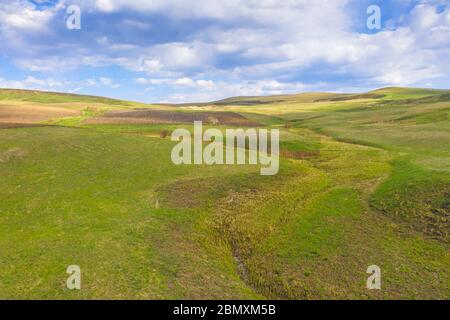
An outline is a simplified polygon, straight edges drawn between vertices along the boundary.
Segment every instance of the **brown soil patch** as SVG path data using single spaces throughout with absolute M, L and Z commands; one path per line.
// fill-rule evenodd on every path
M 10 161 L 11 159 L 21 157 L 25 155 L 25 153 L 22 149 L 18 148 L 13 148 L 1 153 L 0 154 L 0 163 L 5 163 Z
M 0 129 L 11 129 L 18 128 L 37 127 L 43 127 L 47 125 L 45 125 L 28 123 L 4 123 L 0 122 Z
M 131 111 L 111 111 L 107 113 L 102 117 L 89 119 L 84 123 L 91 124 L 158 124 L 181 123 L 192 123 L 195 121 L 201 121 L 206 124 L 221 125 L 244 126 L 257 126 L 259 124 L 246 118 L 239 114 L 231 112 L 186 112 L 136 109 Z
M 77 116 L 81 114 L 81 112 L 76 110 L 72 110 L 56 107 L 51 107 L 35 105 L 0 105 L 0 124 L 6 123 L 10 125 L 13 124 L 31 124 L 43 121 L 60 118 Z
M 217 190 L 221 187 L 225 187 L 218 178 L 201 178 L 197 179 L 181 180 L 163 186 L 157 190 L 160 197 L 161 203 L 164 206 L 172 208 L 198 208 L 206 204 L 212 193 L 221 194 Z
M 310 159 L 312 158 L 316 158 L 320 156 L 320 151 L 291 151 L 283 149 L 281 150 L 280 151 L 280 155 L 285 158 L 300 160 Z

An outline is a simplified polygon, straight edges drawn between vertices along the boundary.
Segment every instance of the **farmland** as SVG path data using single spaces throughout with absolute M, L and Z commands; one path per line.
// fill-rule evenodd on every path
M 449 221 L 450 215 L 450 91 L 402 88 L 386 88 L 363 94 L 310 93 L 267 97 L 237 97 L 209 103 L 170 105 L 153 105 L 105 98 L 15 90 L 0 90 L 0 298 L 55 299 L 450 299 L 450 281 Z M 191 129 L 193 120 L 202 120 L 206 127 L 242 127 L 275 128 L 280 130 L 280 173 L 275 176 L 260 176 L 258 165 L 236 166 L 174 165 L 170 158 L 173 143 L 169 134 L 178 127 Z M 66 288 L 66 267 L 78 264 L 82 271 L 82 290 L 71 291 Z M 366 289 L 367 268 L 376 264 L 382 269 L 382 290 Z

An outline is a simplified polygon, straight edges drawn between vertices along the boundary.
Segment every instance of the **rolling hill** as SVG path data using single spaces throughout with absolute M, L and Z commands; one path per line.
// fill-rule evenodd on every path
M 385 88 L 365 93 L 350 94 L 316 93 L 263 97 L 238 97 L 207 103 L 172 105 L 146 104 L 96 97 L 18 90 L 0 90 L 0 298 L 59 299 L 332 299 L 450 299 L 449 219 L 450 215 L 450 90 Z M 280 174 L 270 177 L 260 176 L 258 165 L 232 166 L 177 166 L 172 163 L 170 133 L 177 128 L 191 128 L 193 119 L 203 120 L 207 128 L 250 127 L 280 129 Z M 82 272 L 82 291 L 68 291 L 65 286 L 68 265 L 79 265 Z M 378 264 L 382 271 L 382 290 L 366 289 L 367 267 Z

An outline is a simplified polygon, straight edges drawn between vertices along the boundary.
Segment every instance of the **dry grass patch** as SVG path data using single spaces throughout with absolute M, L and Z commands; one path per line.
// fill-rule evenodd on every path
M 32 104 L 28 104 L 20 105 L 13 104 L 9 105 L 0 105 L 0 124 L 4 123 L 11 124 L 31 124 L 54 119 L 68 117 L 72 117 L 76 116 L 81 115 L 81 112 L 77 110 L 73 110 L 57 107 L 51 107 L 40 105 Z
M 192 123 L 195 121 L 202 121 L 207 124 L 220 125 L 251 126 L 256 126 L 259 124 L 238 114 L 233 112 L 184 112 L 172 111 L 136 109 L 131 111 L 125 110 L 116 110 L 107 112 L 103 117 L 100 117 L 89 119 L 84 123 L 89 124 L 157 124 L 180 123 Z
M 25 155 L 25 153 L 22 149 L 18 148 L 12 148 L 2 153 L 0 153 L 0 163 L 5 163 L 10 161 L 11 159 L 21 157 Z

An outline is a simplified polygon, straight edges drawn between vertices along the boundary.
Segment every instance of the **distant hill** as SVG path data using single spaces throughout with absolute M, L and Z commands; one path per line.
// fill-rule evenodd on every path
M 0 100 L 14 100 L 34 102 L 41 103 L 56 103 L 75 102 L 79 102 L 100 103 L 114 105 L 128 105 L 129 102 L 121 100 L 95 96 L 74 94 L 67 93 L 49 92 L 34 90 L 10 89 L 0 89 Z
M 363 93 L 338 93 L 316 92 L 308 92 L 295 94 L 264 96 L 238 96 L 210 102 L 173 104 L 161 104 L 161 105 L 184 106 L 212 106 L 250 106 L 281 103 L 303 103 L 343 101 L 362 99 L 383 99 L 388 100 L 415 99 L 427 99 L 449 101 L 450 90 L 412 88 L 390 87 L 386 87 Z M 44 103 L 83 102 L 96 103 L 100 103 L 112 105 L 130 105 L 134 102 L 96 96 L 33 90 L 13 89 L 0 89 L 0 100 L 14 100 Z
M 436 96 L 440 96 L 446 94 L 450 94 L 450 90 L 425 89 L 417 88 L 387 87 L 363 93 L 338 93 L 316 92 L 308 92 L 296 94 L 265 96 L 240 96 L 232 97 L 216 101 L 205 103 L 196 103 L 178 104 L 181 106 L 198 105 L 196 106 L 214 105 L 218 106 L 231 105 L 241 106 L 252 105 L 261 105 L 279 103 L 307 103 L 333 101 L 344 101 L 362 99 L 416 99 Z
M 342 94 L 319 92 L 307 92 L 305 93 L 286 95 L 262 96 L 244 96 L 232 97 L 225 99 L 213 102 L 210 104 L 221 105 L 243 105 L 248 104 L 252 105 L 259 104 L 267 104 L 279 102 L 289 102 L 293 101 L 302 102 L 313 102 L 320 99 L 328 99 L 340 97 L 346 95 Z

